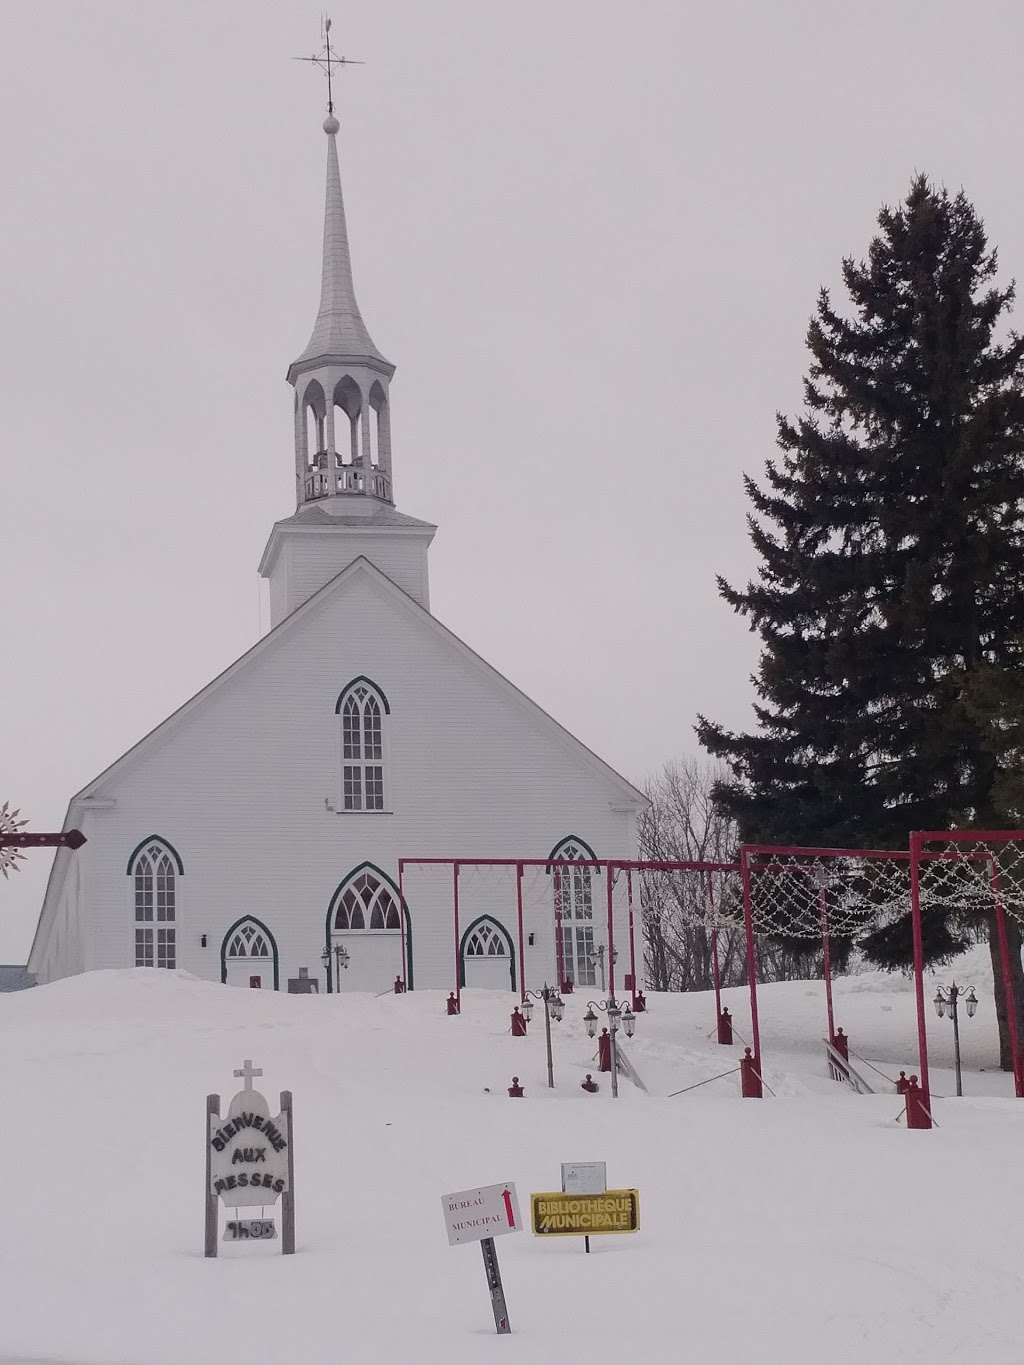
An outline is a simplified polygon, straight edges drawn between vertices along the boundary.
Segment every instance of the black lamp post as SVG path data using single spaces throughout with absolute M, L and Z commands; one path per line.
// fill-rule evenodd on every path
M 524 990 L 521 1010 L 528 1024 L 532 1016 L 533 1008 L 531 997 L 543 1002 L 545 1023 L 548 1087 L 554 1088 L 551 1034 L 551 1017 L 560 1022 L 564 1012 L 564 1004 L 558 992 L 546 984 L 540 991 Z
M 955 981 L 948 987 L 939 986 L 933 1003 L 939 1018 L 944 1017 L 947 1012 L 953 1023 L 956 1093 L 958 1097 L 962 1097 L 962 1078 L 959 1033 L 958 1001 L 962 995 L 968 1016 L 973 1018 L 979 1003 L 973 985 L 966 988 L 958 987 Z
M 343 943 L 337 942 L 332 946 L 326 945 L 321 955 L 321 959 L 330 985 L 330 974 L 332 951 L 336 962 L 334 978 L 335 991 L 339 991 L 340 970 L 349 968 L 350 956 Z
M 595 1009 L 607 1014 L 610 1039 L 611 1067 L 611 1089 L 613 1098 L 618 1098 L 618 1067 L 617 1034 L 620 1025 L 628 1037 L 632 1037 L 635 1030 L 635 1015 L 627 1002 L 624 1010 L 613 994 L 607 1001 L 594 1002 L 590 1000 L 584 1019 L 587 1032 L 591 1038 L 595 1036 L 597 1024 Z

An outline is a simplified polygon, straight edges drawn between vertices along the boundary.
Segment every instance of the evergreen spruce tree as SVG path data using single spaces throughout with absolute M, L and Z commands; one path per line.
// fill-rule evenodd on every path
M 866 261 L 844 260 L 843 279 L 850 306 L 838 308 L 823 289 L 806 338 L 811 357 L 800 418 L 778 417 L 779 456 L 767 462 L 764 484 L 746 478 L 750 535 L 761 561 L 756 580 L 740 590 L 719 579 L 720 593 L 762 638 L 754 733 L 736 734 L 702 717 L 697 730 L 702 745 L 729 765 L 733 779 L 718 785 L 715 799 L 747 840 L 857 847 L 906 848 L 909 830 L 1001 824 L 992 793 L 999 763 L 962 681 L 984 666 L 1019 667 L 1024 633 L 1024 340 L 1005 330 L 1015 291 L 995 284 L 997 261 L 980 219 L 962 192 L 952 196 L 918 176 L 898 209 L 884 208 Z M 932 913 L 926 925 L 926 950 L 933 961 L 964 945 L 957 917 Z M 908 960 L 910 936 L 908 930 L 877 937 L 869 946 L 877 960 L 893 966 Z M 1015 983 L 1024 1037 L 1024 980 L 1020 968 L 1020 936 L 1013 924 Z M 1004 1066 L 1010 1063 L 1004 1018 L 1000 1019 Z
M 1000 822 L 1008 828 L 1024 829 L 1024 671 L 1018 667 L 1004 668 L 991 664 L 984 664 L 964 676 L 962 696 L 966 710 L 981 728 L 983 745 L 996 761 L 996 772 L 992 787 L 992 805 Z

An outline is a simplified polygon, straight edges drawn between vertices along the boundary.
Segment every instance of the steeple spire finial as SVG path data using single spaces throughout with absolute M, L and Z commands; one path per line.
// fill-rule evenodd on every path
M 326 361 L 361 361 L 384 366 L 390 376 L 394 369 L 380 352 L 370 337 L 356 302 L 336 142 L 340 124 L 334 113 L 333 70 L 341 66 L 361 63 L 337 54 L 330 37 L 331 19 L 325 16 L 322 22 L 323 47 L 320 53 L 306 58 L 294 58 L 317 65 L 328 78 L 328 114 L 322 126 L 328 137 L 328 152 L 321 299 L 316 324 L 308 345 L 289 370 L 289 382 L 301 370 Z
M 317 65 L 326 74 L 328 85 L 328 100 L 327 109 L 329 119 L 334 115 L 333 86 L 333 67 L 364 63 L 358 60 L 340 56 L 335 52 L 330 37 L 332 22 L 329 16 L 323 16 L 321 22 L 321 36 L 324 40 L 324 44 L 320 52 L 309 57 L 294 58 Z

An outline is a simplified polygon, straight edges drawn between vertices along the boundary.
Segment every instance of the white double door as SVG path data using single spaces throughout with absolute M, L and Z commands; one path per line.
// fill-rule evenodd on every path
M 338 955 L 332 951 L 332 980 L 334 989 L 341 992 L 364 992 L 381 993 L 393 987 L 395 978 L 402 975 L 401 950 L 401 934 L 391 931 L 336 931 L 332 936 L 332 950 L 337 945 L 343 947 L 348 959 L 347 967 L 338 968 Z

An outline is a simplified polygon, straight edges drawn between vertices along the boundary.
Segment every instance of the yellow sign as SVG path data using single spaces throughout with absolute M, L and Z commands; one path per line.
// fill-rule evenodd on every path
M 533 1234 L 541 1236 L 554 1235 L 586 1236 L 600 1234 L 636 1232 L 639 1226 L 639 1191 L 634 1189 L 607 1190 L 604 1194 L 581 1195 L 552 1192 L 531 1194 L 531 1218 Z

